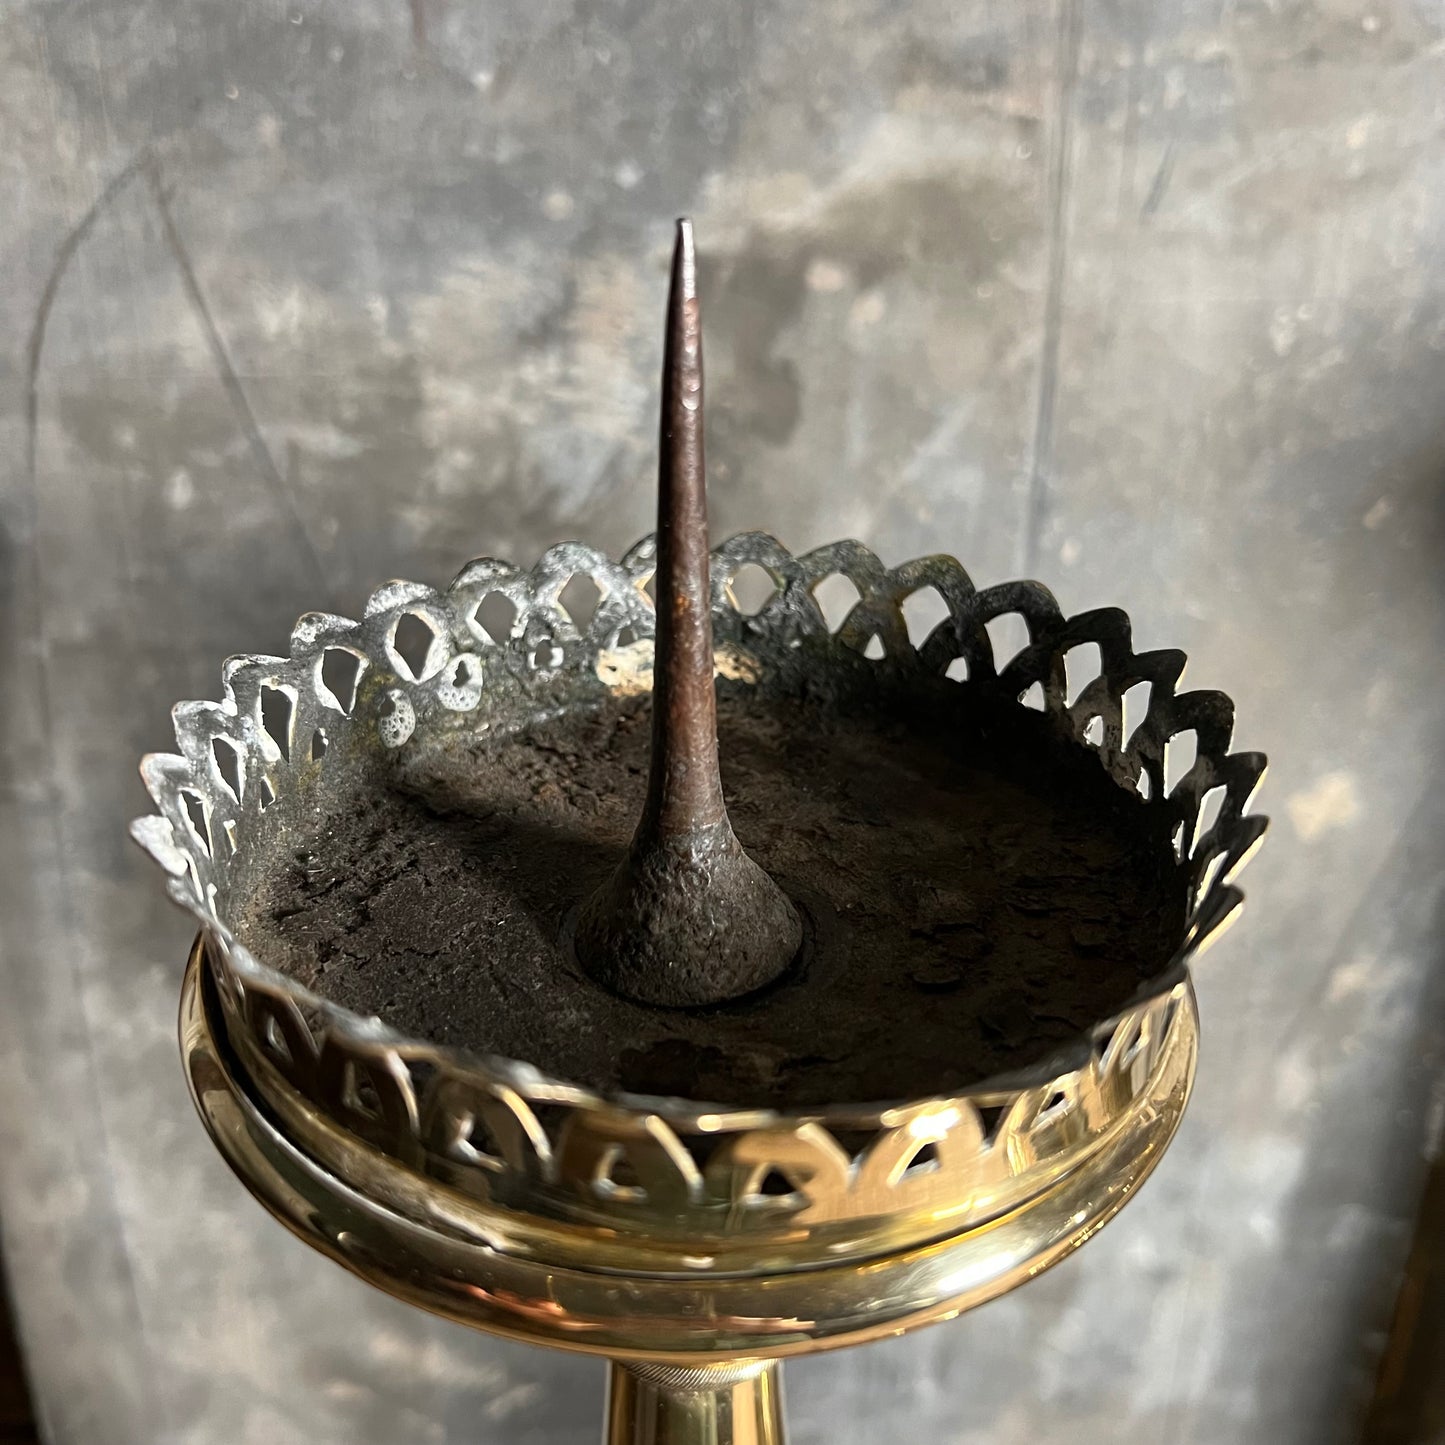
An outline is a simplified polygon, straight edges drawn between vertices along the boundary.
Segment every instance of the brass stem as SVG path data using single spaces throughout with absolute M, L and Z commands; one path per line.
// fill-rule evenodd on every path
M 590 972 L 617 993 L 651 1004 L 685 1007 L 713 1004 L 747 994 L 775 980 L 797 954 L 802 928 L 794 908 L 774 882 L 743 850 L 728 819 L 719 770 L 703 432 L 703 377 L 701 317 L 691 222 L 682 218 L 677 227 L 667 312 L 661 407 L 656 586 L 657 610 L 650 773 L 645 805 L 627 856 L 612 878 L 583 907 L 576 934 L 577 957 Z
M 784 1445 L 781 1365 L 775 1361 L 696 1368 L 680 1368 L 611 1362 L 610 1367 L 604 1445 Z

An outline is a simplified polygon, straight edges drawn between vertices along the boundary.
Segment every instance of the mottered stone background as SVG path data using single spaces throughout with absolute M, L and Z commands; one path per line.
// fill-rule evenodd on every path
M 4 715 L 0 834 L 0 1206 L 5 1254 L 47 1438 L 57 1445 L 589 1442 L 598 1426 L 601 1366 L 473 1336 L 390 1303 L 291 1241 L 233 1183 L 190 1112 L 175 1049 L 173 1015 L 189 927 L 123 829 L 146 806 L 135 759 L 168 743 L 170 701 L 215 694 L 226 653 L 281 650 L 301 610 L 358 611 L 371 588 L 397 574 L 439 584 L 477 552 L 530 561 L 550 542 L 577 534 L 618 552 L 648 528 L 665 262 L 673 215 L 694 214 L 704 255 L 714 534 L 765 525 L 796 549 L 858 534 L 889 560 L 952 550 L 982 584 L 1029 572 L 1052 584 L 1067 611 L 1116 602 L 1133 612 L 1139 645 L 1186 647 L 1192 685 L 1225 687 L 1239 702 L 1238 745 L 1268 750 L 1273 834 L 1247 876 L 1248 914 L 1200 969 L 1205 1041 L 1198 1093 L 1176 1146 L 1138 1202 L 1082 1254 L 1012 1298 L 916 1337 L 788 1367 L 794 1438 L 803 1445 L 909 1437 L 958 1445 L 1101 1445 L 1134 1436 L 1186 1445 L 1327 1445 L 1352 1439 L 1380 1349 L 1441 1104 L 1441 482 L 1445 475 L 1445 14 L 1439 0 L 1023 0 L 767 0 L 715 3 L 161 0 L 13 0 L 0 29 L 0 563 Z

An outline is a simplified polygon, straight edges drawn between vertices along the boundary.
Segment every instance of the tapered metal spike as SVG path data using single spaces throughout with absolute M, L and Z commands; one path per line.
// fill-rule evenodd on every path
M 667 312 L 662 383 L 657 538 L 656 623 L 651 760 L 646 803 L 627 857 L 608 883 L 585 905 L 577 929 L 577 951 L 583 965 L 615 991 L 644 1002 L 683 1007 L 716 1003 L 748 993 L 774 980 L 796 957 L 802 927 L 793 906 L 771 878 L 743 851 L 728 820 L 719 771 L 703 430 L 702 331 L 692 224 L 678 220 Z

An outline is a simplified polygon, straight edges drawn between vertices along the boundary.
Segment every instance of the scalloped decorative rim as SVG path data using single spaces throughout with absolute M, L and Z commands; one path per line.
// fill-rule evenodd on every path
M 974 1155 L 1023 1153 L 1002 1171 L 1013 1182 L 1096 1142 L 1114 1114 L 1099 1099 L 1122 1104 L 1140 1090 L 1187 975 L 1187 961 L 1231 921 L 1243 900 L 1233 880 L 1261 840 L 1267 820 L 1246 810 L 1266 767 L 1261 753 L 1229 753 L 1234 704 L 1220 691 L 1177 692 L 1186 657 L 1174 649 L 1134 654 L 1127 614 L 1109 607 L 1066 618 L 1047 587 L 1025 580 L 978 590 L 955 558 L 932 555 L 888 569 L 860 542 L 842 541 L 795 557 L 770 535 L 747 532 L 714 550 L 712 607 L 720 669 L 745 677 L 834 664 L 857 669 L 865 653 L 886 676 L 944 675 L 1021 706 L 1032 699 L 1063 735 L 1092 748 L 1115 780 L 1171 814 L 1177 859 L 1189 869 L 1190 911 L 1181 948 L 1120 1014 L 1030 1068 L 990 1079 L 951 1098 L 816 1110 L 797 1115 L 621 1094 L 605 1098 L 516 1061 L 425 1044 L 322 999 L 255 957 L 234 935 L 217 900 L 231 860 L 268 831 L 261 816 L 317 776 L 334 744 L 400 749 L 419 731 L 456 726 L 481 707 L 534 707 L 553 697 L 644 685 L 655 612 L 645 589 L 654 569 L 655 539 L 646 537 L 617 562 L 578 542 L 551 547 L 529 572 L 490 558 L 469 562 L 446 591 L 392 581 L 371 595 L 361 621 L 310 613 L 296 623 L 288 657 L 236 656 L 224 663 L 222 700 L 177 703 L 173 713 L 179 753 L 147 755 L 140 770 L 158 811 L 134 822 L 131 833 L 167 873 L 170 896 L 201 922 L 230 1031 L 273 1084 L 317 1101 L 346 1127 L 398 1159 L 427 1164 L 463 1192 L 496 1193 L 499 1176 L 514 1170 L 535 1181 L 557 1176 L 560 1154 L 604 1213 L 653 1197 L 649 1212 L 748 1203 L 759 1221 L 804 1221 L 826 1195 L 826 1219 L 847 1218 L 852 1161 L 828 1130 L 869 1130 L 926 1143 L 945 1137 L 918 1113 L 951 1114 Z M 797 1189 L 779 1199 L 757 1193 L 770 1160 L 745 1141 L 786 1138 L 816 1146 L 785 1172 Z M 728 1186 L 717 1195 L 680 1139 L 687 1134 L 729 1135 Z M 552 1139 L 536 1116 L 538 1106 L 559 1106 L 573 1118 L 612 1122 L 588 1144 Z M 915 648 L 902 607 L 908 597 L 934 589 L 948 611 Z M 775 591 L 753 616 L 734 604 L 732 582 L 749 565 L 766 570 Z M 831 632 L 814 591 L 834 574 L 848 579 L 859 599 Z M 996 659 L 988 624 L 1012 613 L 1024 619 L 1029 642 L 1010 659 Z M 1099 649 L 1099 672 L 1068 701 L 1066 656 L 1092 643 Z M 623 1149 L 647 1156 L 651 1190 L 614 1184 L 609 1172 Z M 580 627 L 560 596 L 576 575 L 590 578 L 601 596 Z M 1165 794 L 1165 749 L 1192 731 L 1195 761 Z M 328 677 L 328 654 L 349 654 L 358 670 L 354 697 L 339 696 Z M 505 638 L 492 637 L 478 612 L 495 593 L 512 611 Z M 1124 694 L 1142 683 L 1150 689 L 1144 719 L 1124 737 Z M 469 1142 L 473 1124 L 489 1112 L 494 1157 Z M 895 1187 L 909 1174 L 906 1149 L 888 1168 Z M 449 1113 L 436 1100 L 443 1083 L 461 1099 Z M 412 1075 L 416 1066 L 438 1074 L 423 1088 Z

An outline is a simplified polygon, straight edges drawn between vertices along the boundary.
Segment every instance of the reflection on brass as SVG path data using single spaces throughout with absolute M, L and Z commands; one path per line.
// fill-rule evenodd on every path
M 783 1445 L 782 1374 L 775 1361 L 695 1368 L 613 1363 L 609 1375 L 605 1439 L 606 1445 Z

